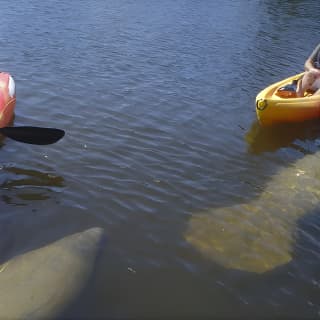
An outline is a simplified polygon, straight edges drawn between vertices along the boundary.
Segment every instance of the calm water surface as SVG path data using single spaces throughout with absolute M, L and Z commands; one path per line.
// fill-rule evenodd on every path
M 304 1 L 257 0 L 239 1 L 147 0 L 41 1 L 12 1 L 2 7 L 0 26 L 0 69 L 11 73 L 16 80 L 17 98 L 15 125 L 51 126 L 66 129 L 66 137 L 58 143 L 50 146 L 31 146 L 7 139 L 2 142 L 0 167 L 1 227 L 0 256 L 2 260 L 66 235 L 93 226 L 103 226 L 107 235 L 107 244 L 99 260 L 97 271 L 80 303 L 69 311 L 70 316 L 122 317 L 126 318 L 188 316 L 285 316 L 316 317 L 320 311 L 320 273 L 319 269 L 320 223 L 318 206 L 298 221 L 298 235 L 291 262 L 261 274 L 226 268 L 198 252 L 185 238 L 190 218 L 209 208 L 221 208 L 249 202 L 256 198 L 276 173 L 305 156 L 319 151 L 320 135 L 319 122 L 262 130 L 256 123 L 254 100 L 257 92 L 269 84 L 301 71 L 304 62 L 319 39 L 313 37 L 318 27 L 320 5 L 318 0 Z

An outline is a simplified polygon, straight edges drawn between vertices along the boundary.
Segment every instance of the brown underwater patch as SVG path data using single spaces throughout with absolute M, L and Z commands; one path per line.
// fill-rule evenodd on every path
M 185 234 L 185 239 L 205 256 L 210 259 L 227 268 L 237 269 L 251 272 L 262 273 L 273 269 L 291 261 L 294 247 L 297 221 L 301 217 L 306 214 L 320 202 L 320 178 L 319 154 L 306 156 L 287 168 L 282 170 L 270 180 L 265 189 L 258 198 L 246 204 L 241 204 L 230 207 L 211 209 L 205 212 L 195 213 L 190 219 L 188 228 Z

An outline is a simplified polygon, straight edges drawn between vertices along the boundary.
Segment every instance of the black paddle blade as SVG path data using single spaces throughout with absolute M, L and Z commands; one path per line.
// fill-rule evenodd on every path
M 56 142 L 62 138 L 65 134 L 64 130 L 53 128 L 47 128 L 28 126 L 21 126 L 19 127 L 6 127 L 0 128 L 0 133 L 14 140 L 21 142 L 32 144 L 41 145 L 45 145 L 52 144 Z

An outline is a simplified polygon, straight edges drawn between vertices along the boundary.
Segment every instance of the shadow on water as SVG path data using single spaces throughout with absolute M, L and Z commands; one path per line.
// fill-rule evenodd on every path
M 250 152 L 257 154 L 269 151 L 275 151 L 280 148 L 289 146 L 303 152 L 304 157 L 290 164 L 272 176 L 258 197 L 244 204 L 237 204 L 229 207 L 213 208 L 192 215 L 185 236 L 186 240 L 208 258 L 227 268 L 259 273 L 266 272 L 290 262 L 293 258 L 297 235 L 298 223 L 301 218 L 319 206 L 320 202 L 320 152 L 315 152 L 297 142 L 299 140 L 303 141 L 314 140 L 320 136 L 319 121 L 302 124 L 269 128 L 262 128 L 255 122 L 246 136 Z
M 13 166 L 2 166 L 3 177 L 0 180 L 1 199 L 7 204 L 14 205 L 26 205 L 26 201 L 44 200 L 50 198 L 50 192 L 59 190 L 60 188 L 64 187 L 64 179 L 61 177 L 51 173 L 28 169 L 21 168 Z

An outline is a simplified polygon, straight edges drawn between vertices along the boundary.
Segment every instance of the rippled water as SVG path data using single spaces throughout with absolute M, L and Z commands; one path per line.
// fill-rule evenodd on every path
M 52 146 L 32 146 L 5 139 L 1 148 L 1 235 L 0 256 L 2 260 L 67 234 L 93 226 L 101 226 L 106 230 L 108 241 L 99 263 L 97 272 L 80 303 L 69 310 L 72 316 L 126 317 L 153 316 L 270 316 L 281 315 L 307 317 L 317 316 L 320 309 L 319 239 L 318 195 L 295 179 L 291 185 L 301 198 L 287 208 L 282 217 L 285 239 L 290 242 L 289 259 L 261 274 L 224 265 L 225 255 L 220 260 L 191 244 L 187 236 L 193 221 L 216 211 L 225 220 L 224 208 L 247 206 L 265 198 L 276 180 L 281 204 L 288 199 L 295 199 L 286 183 L 290 168 L 298 163 L 300 170 L 316 168 L 318 156 L 303 158 L 318 151 L 320 135 L 319 121 L 263 130 L 256 122 L 254 100 L 257 92 L 269 84 L 301 71 L 304 61 L 319 41 L 316 37 L 319 1 L 284 1 L 276 0 L 246 1 L 135 1 L 125 0 L 55 1 L 11 1 L 3 7 L 0 25 L 0 69 L 11 73 L 16 80 L 17 98 L 15 125 L 51 126 L 66 130 L 65 138 Z M 237 223 L 232 228 L 235 239 L 243 235 L 244 223 L 237 215 Z M 299 212 L 299 219 L 294 215 L 294 236 L 290 216 L 292 207 Z M 197 232 L 203 230 L 205 240 L 213 236 L 200 224 Z M 231 260 L 236 261 L 237 251 L 233 247 Z M 271 240 L 269 250 L 278 249 Z M 255 218 L 270 216 L 264 211 Z M 311 186 L 317 186 L 316 174 Z M 272 211 L 272 218 L 281 213 Z M 268 200 L 261 205 L 270 206 Z

